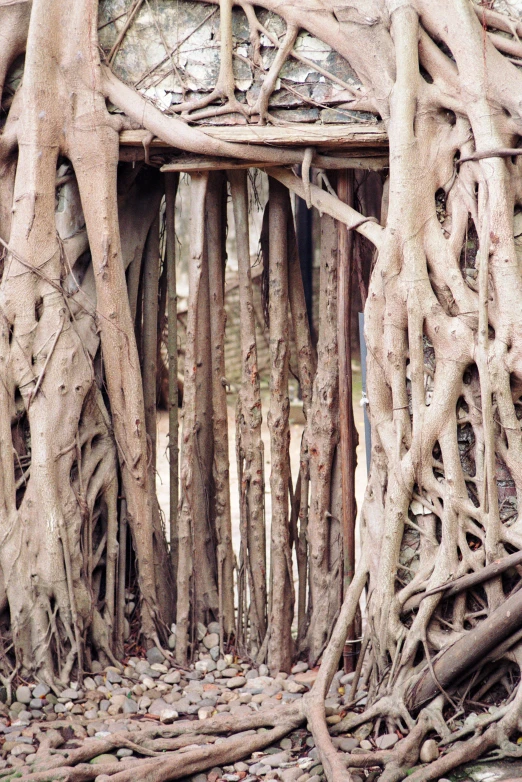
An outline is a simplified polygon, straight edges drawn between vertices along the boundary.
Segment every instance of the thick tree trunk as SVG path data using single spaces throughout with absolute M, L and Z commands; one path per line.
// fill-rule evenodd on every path
M 338 517 L 332 518 L 331 509 L 333 469 L 335 452 L 339 439 L 339 368 L 337 330 L 337 295 L 338 239 L 335 222 L 329 215 L 322 215 L 321 227 L 320 316 L 317 371 L 314 382 L 313 396 L 306 427 L 310 468 L 310 502 L 308 530 L 310 565 L 310 589 L 311 611 L 307 640 L 307 646 L 310 659 L 314 664 L 322 653 L 329 637 L 339 607 L 340 589 L 340 561 L 335 564 L 331 561 L 332 524 L 338 525 Z
M 232 546 L 232 535 L 230 499 L 228 421 L 224 351 L 226 314 L 224 308 L 225 279 L 226 199 L 226 179 L 223 175 L 217 174 L 212 176 L 209 184 L 207 214 L 207 247 L 210 296 L 211 365 L 212 373 L 213 439 L 214 456 L 213 465 L 214 499 L 214 520 L 217 543 L 217 570 L 219 601 L 219 618 L 223 634 L 229 638 L 235 629 L 234 602 L 234 556 Z
M 256 341 L 256 324 L 250 266 L 250 248 L 248 224 L 247 172 L 229 171 L 228 175 L 231 187 L 236 233 L 238 262 L 240 313 L 241 330 L 240 334 L 242 363 L 241 384 L 238 396 L 236 419 L 238 431 L 237 452 L 240 479 L 241 559 L 242 578 L 245 590 L 247 582 L 250 595 L 250 608 L 248 614 L 250 643 L 259 651 L 266 634 L 267 589 L 266 576 L 266 548 L 264 506 L 264 449 L 261 433 L 262 416 Z M 246 635 L 246 627 L 242 634 Z
M 288 306 L 288 222 L 292 218 L 287 190 L 270 178 L 269 201 L 269 296 L 271 369 L 270 382 L 270 407 L 268 415 L 268 423 L 271 439 L 271 475 L 270 479 L 272 503 L 271 540 L 270 603 L 268 657 L 268 666 L 273 671 L 290 671 L 293 648 L 291 633 L 294 599 L 292 565 L 289 534 L 289 508 L 288 499 L 289 469 L 289 422 L 288 373 L 289 351 Z

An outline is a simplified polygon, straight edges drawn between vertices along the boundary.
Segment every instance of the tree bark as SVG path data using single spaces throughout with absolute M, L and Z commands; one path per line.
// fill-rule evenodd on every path
M 270 178 L 269 183 L 269 294 L 271 370 L 270 379 L 270 405 L 268 419 L 271 441 L 271 475 L 270 479 L 272 502 L 271 537 L 270 609 L 268 655 L 268 667 L 274 672 L 290 670 L 293 651 L 291 632 L 294 598 L 292 566 L 289 533 L 288 487 L 289 479 L 289 422 L 288 374 L 289 348 L 288 315 L 288 222 L 290 218 L 290 205 L 287 190 Z

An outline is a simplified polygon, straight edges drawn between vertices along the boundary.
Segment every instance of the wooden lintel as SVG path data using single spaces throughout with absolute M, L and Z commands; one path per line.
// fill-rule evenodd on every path
M 344 149 L 356 147 L 364 147 L 387 148 L 388 140 L 383 125 L 379 123 L 374 125 L 322 125 L 304 124 L 298 127 L 245 125 L 221 126 L 199 126 L 199 129 L 214 138 L 235 143 L 258 144 L 274 146 L 325 147 L 333 147 L 337 149 Z M 143 130 L 123 131 L 120 135 L 120 145 L 128 147 L 142 146 L 144 140 L 147 136 L 147 132 Z M 169 144 L 155 137 L 150 144 L 151 148 L 171 148 Z
M 160 170 L 163 172 L 189 172 L 210 170 L 214 171 L 225 170 L 244 169 L 253 167 L 260 168 L 264 168 L 277 165 L 276 163 L 257 162 L 244 160 L 231 160 L 231 159 L 206 156 L 196 157 L 187 157 L 183 156 L 163 165 Z
M 181 156 L 165 164 L 159 169 L 163 172 L 184 172 L 228 170 L 255 168 L 267 169 L 278 165 L 278 163 L 263 162 L 204 156 Z M 382 170 L 389 167 L 388 156 L 370 157 L 335 156 L 317 155 L 312 160 L 312 166 L 329 170 L 352 169 L 375 170 Z

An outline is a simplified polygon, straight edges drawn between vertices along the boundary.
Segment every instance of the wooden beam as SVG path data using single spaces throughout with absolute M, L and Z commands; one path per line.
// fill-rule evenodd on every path
M 198 129 L 214 138 L 235 143 L 252 143 L 279 146 L 294 146 L 305 147 L 309 146 L 342 148 L 351 147 L 366 147 L 387 148 L 388 141 L 384 126 L 380 123 L 373 125 L 352 124 L 328 125 L 303 124 L 299 127 L 282 127 L 250 125 L 216 126 L 198 126 Z M 141 146 L 148 135 L 144 130 L 123 131 L 120 135 L 120 146 Z M 155 137 L 150 144 L 151 148 L 170 148 L 169 145 Z
M 161 172 L 181 172 L 229 170 L 244 169 L 253 167 L 260 168 L 269 168 L 279 165 L 276 163 L 272 163 L 206 156 L 194 156 L 181 155 L 161 167 Z M 350 169 L 381 170 L 389 166 L 388 156 L 370 157 L 339 157 L 320 155 L 315 155 L 312 161 L 312 165 L 318 168 L 331 170 Z

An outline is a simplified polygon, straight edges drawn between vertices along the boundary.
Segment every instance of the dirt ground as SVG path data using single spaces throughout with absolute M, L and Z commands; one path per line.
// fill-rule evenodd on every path
M 168 535 L 168 522 L 170 509 L 169 492 L 168 435 L 168 414 L 164 411 L 158 411 L 157 492 L 161 508 L 164 514 Z M 356 495 L 358 510 L 362 504 L 367 478 L 363 409 L 360 404 L 361 398 L 361 377 L 360 368 L 353 365 L 353 396 L 355 421 L 359 436 L 359 444 L 357 450 Z M 235 455 L 235 397 L 231 394 L 228 409 L 230 466 L 230 479 L 233 543 L 235 553 L 238 557 L 240 547 L 238 484 L 237 465 Z M 303 415 L 298 403 L 291 404 L 290 421 L 291 438 L 290 443 L 290 455 L 293 485 L 296 482 L 299 468 L 300 443 L 303 430 Z M 269 541 L 271 512 L 270 479 L 270 440 L 266 418 L 268 399 L 266 394 L 263 409 L 263 424 L 262 433 L 265 449 L 265 483 L 267 531 L 267 541 Z M 359 550 L 359 534 L 356 538 L 356 549 Z

